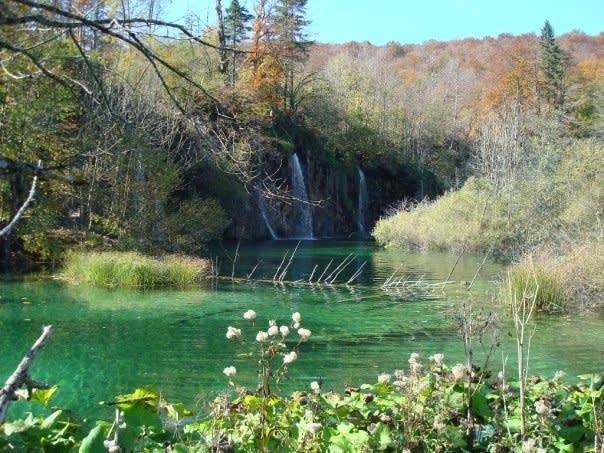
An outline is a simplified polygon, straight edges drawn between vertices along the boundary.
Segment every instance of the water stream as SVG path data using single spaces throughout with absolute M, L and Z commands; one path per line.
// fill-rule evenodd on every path
M 369 237 L 366 227 L 367 208 L 368 196 L 367 186 L 366 182 L 365 175 L 361 167 L 357 167 L 359 182 L 358 180 L 359 190 L 358 198 L 357 215 L 357 220 L 358 232 L 364 239 Z
M 511 325 L 505 312 L 491 302 L 500 266 L 489 262 L 483 267 L 470 293 L 462 282 L 470 281 L 481 263 L 481 257 L 463 257 L 456 266 L 451 282 L 442 290 L 440 285 L 430 286 L 445 280 L 457 257 L 439 253 L 415 254 L 380 249 L 368 242 L 302 241 L 283 279 L 298 284 L 244 283 L 222 280 L 200 289 L 183 290 L 123 290 L 70 285 L 48 278 L 0 280 L 0 379 L 3 383 L 46 324 L 53 324 L 54 334 L 34 362 L 31 372 L 32 378 L 61 385 L 53 404 L 74 409 L 85 415 L 111 417 L 111 409 L 97 404 L 145 384 L 155 384 L 168 398 L 195 407 L 198 397 L 205 401 L 228 386 L 222 370 L 231 364 L 237 367 L 236 383 L 255 387 L 256 361 L 245 355 L 256 350 L 255 333 L 267 329 L 269 319 L 276 319 L 279 324 L 289 324 L 293 311 L 302 313 L 302 325 L 313 332 L 309 342 L 303 343 L 281 391 L 305 388 L 320 375 L 326 389 L 342 390 L 344 383 L 354 385 L 374 381 L 379 373 L 407 367 L 409 353 L 418 352 L 425 361 L 433 353 L 445 353 L 445 362 L 451 365 L 463 360 L 463 344 L 449 315 L 471 300 L 481 309 L 500 311 L 502 323 L 498 338 L 484 337 L 485 348 L 499 341 L 489 367 L 498 371 L 507 358 L 506 372 L 513 373 L 514 351 Z M 529 372 L 551 376 L 559 368 L 573 375 L 602 371 L 601 351 L 604 322 L 603 315 L 575 316 L 537 315 Z M 245 277 L 256 265 L 255 280 L 271 280 L 286 251 L 292 252 L 298 241 L 268 241 L 241 247 L 235 274 Z M 335 282 L 347 281 L 360 267 L 362 272 L 351 287 L 316 284 L 319 275 L 329 266 L 329 273 L 350 255 L 352 260 Z M 244 341 L 228 341 L 224 336 L 229 325 L 242 328 Z M 382 287 L 394 273 L 408 283 L 408 288 Z M 243 319 L 244 311 L 254 309 L 258 315 L 255 326 Z M 477 342 L 475 353 L 477 364 L 483 360 L 483 349 Z M 225 245 L 231 256 L 235 245 Z
M 295 219 L 293 223 L 294 237 L 302 239 L 314 239 L 312 223 L 312 212 L 302 169 L 297 153 L 294 153 L 291 157 L 290 161 L 292 185 L 292 190 L 293 196 L 297 199 L 294 201 L 295 215 Z
M 260 191 L 258 194 L 258 204 L 260 212 L 266 227 L 270 235 L 272 240 L 277 240 L 278 237 L 269 219 L 264 198 Z

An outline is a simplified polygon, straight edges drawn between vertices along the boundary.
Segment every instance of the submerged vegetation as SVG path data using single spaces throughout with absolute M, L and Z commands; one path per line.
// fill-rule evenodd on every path
M 65 260 L 64 275 L 69 280 L 101 286 L 139 287 L 143 288 L 156 287 L 185 287 L 198 284 L 210 274 L 210 263 L 203 259 L 179 255 L 167 255 L 161 258 L 154 258 L 133 252 L 72 252 L 67 255 Z

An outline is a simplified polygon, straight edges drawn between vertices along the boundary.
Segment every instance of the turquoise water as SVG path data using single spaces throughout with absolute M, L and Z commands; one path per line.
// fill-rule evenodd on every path
M 302 325 L 312 331 L 312 338 L 301 346 L 298 360 L 293 364 L 281 390 L 305 387 L 320 376 L 326 389 L 341 390 L 343 385 L 375 381 L 378 374 L 406 367 L 409 354 L 416 351 L 426 360 L 429 355 L 442 352 L 450 365 L 463 360 L 463 344 L 449 315 L 471 299 L 477 310 L 499 311 L 491 301 L 500 265 L 486 262 L 470 292 L 462 282 L 470 282 L 481 263 L 482 257 L 462 257 L 445 289 L 435 283 L 445 281 L 457 257 L 443 254 L 412 254 L 380 249 L 367 242 L 310 241 L 301 243 L 281 286 L 257 281 L 272 280 L 286 250 L 293 251 L 296 242 L 279 241 L 241 247 L 235 266 L 235 276 L 246 276 L 259 263 L 251 283 L 221 279 L 199 289 L 183 291 L 167 290 L 121 290 L 75 286 L 50 279 L 7 279 L 0 282 L 0 380 L 5 380 L 46 324 L 53 324 L 54 332 L 50 341 L 33 363 L 32 377 L 61 385 L 53 403 L 89 415 L 112 415 L 97 403 L 146 384 L 156 385 L 169 399 L 181 401 L 193 407 L 228 387 L 221 370 L 233 364 L 238 370 L 236 382 L 254 387 L 256 367 L 254 359 L 240 354 L 254 351 L 256 331 L 267 329 L 269 319 L 276 319 L 279 324 L 289 324 L 293 311 L 302 313 Z M 549 375 L 560 369 L 571 375 L 601 371 L 604 363 L 600 355 L 604 325 L 603 316 L 541 316 L 537 316 L 529 371 Z M 503 358 L 509 356 L 506 369 L 513 370 L 513 345 L 506 313 L 501 313 L 502 323 L 498 339 L 484 338 L 484 348 L 476 343 L 477 363 L 482 360 L 481 350 L 501 341 L 491 360 L 491 368 L 500 369 Z M 351 253 L 354 257 L 352 264 L 342 271 L 337 281 L 344 282 L 365 262 L 360 276 L 353 287 L 306 284 L 315 268 L 314 282 L 332 259 L 327 275 Z M 231 276 L 234 244 L 216 252 L 222 276 Z M 243 329 L 244 344 L 227 340 L 224 336 L 229 324 Z M 259 314 L 254 327 L 242 317 L 248 308 Z M 384 281 L 407 281 L 405 288 L 383 288 Z M 284 282 L 299 281 L 294 286 Z

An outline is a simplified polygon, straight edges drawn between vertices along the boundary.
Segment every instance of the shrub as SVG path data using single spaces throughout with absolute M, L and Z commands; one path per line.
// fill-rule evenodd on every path
M 470 178 L 459 191 L 450 191 L 433 202 L 424 201 L 416 205 L 410 210 L 402 210 L 387 218 L 380 219 L 376 225 L 373 235 L 380 244 L 388 246 L 398 246 L 410 249 L 457 250 L 465 247 L 469 250 L 478 251 L 486 250 L 489 245 L 489 224 L 494 223 L 498 215 L 494 205 L 494 193 L 489 183 L 485 180 Z
M 200 252 L 208 241 L 221 238 L 224 230 L 229 224 L 228 218 L 224 210 L 218 202 L 213 199 L 194 198 L 182 202 L 178 210 L 168 216 L 166 224 L 167 224 L 168 241 L 172 250 L 181 253 L 196 253 Z

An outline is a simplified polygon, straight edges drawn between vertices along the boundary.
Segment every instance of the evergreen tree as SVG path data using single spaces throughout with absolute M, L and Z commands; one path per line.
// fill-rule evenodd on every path
M 542 50 L 541 69 L 543 77 L 543 92 L 547 100 L 554 108 L 559 109 L 563 107 L 566 88 L 566 72 L 565 68 L 567 60 L 566 54 L 560 47 L 555 38 L 553 28 L 547 19 L 541 31 L 540 42 Z
M 306 18 L 306 8 L 307 0 L 277 0 L 273 20 L 276 41 L 279 45 L 286 76 L 283 88 L 283 95 L 284 109 L 295 110 L 294 75 L 294 67 L 296 62 L 303 60 L 307 53 L 308 47 L 313 43 L 307 39 L 309 38 L 304 28 L 311 23 Z
M 225 24 L 225 40 L 231 48 L 231 82 L 234 86 L 236 77 L 236 59 L 238 46 L 243 40 L 247 38 L 247 34 L 251 29 L 250 22 L 253 17 L 245 7 L 241 6 L 238 0 L 232 0 L 226 11 Z

